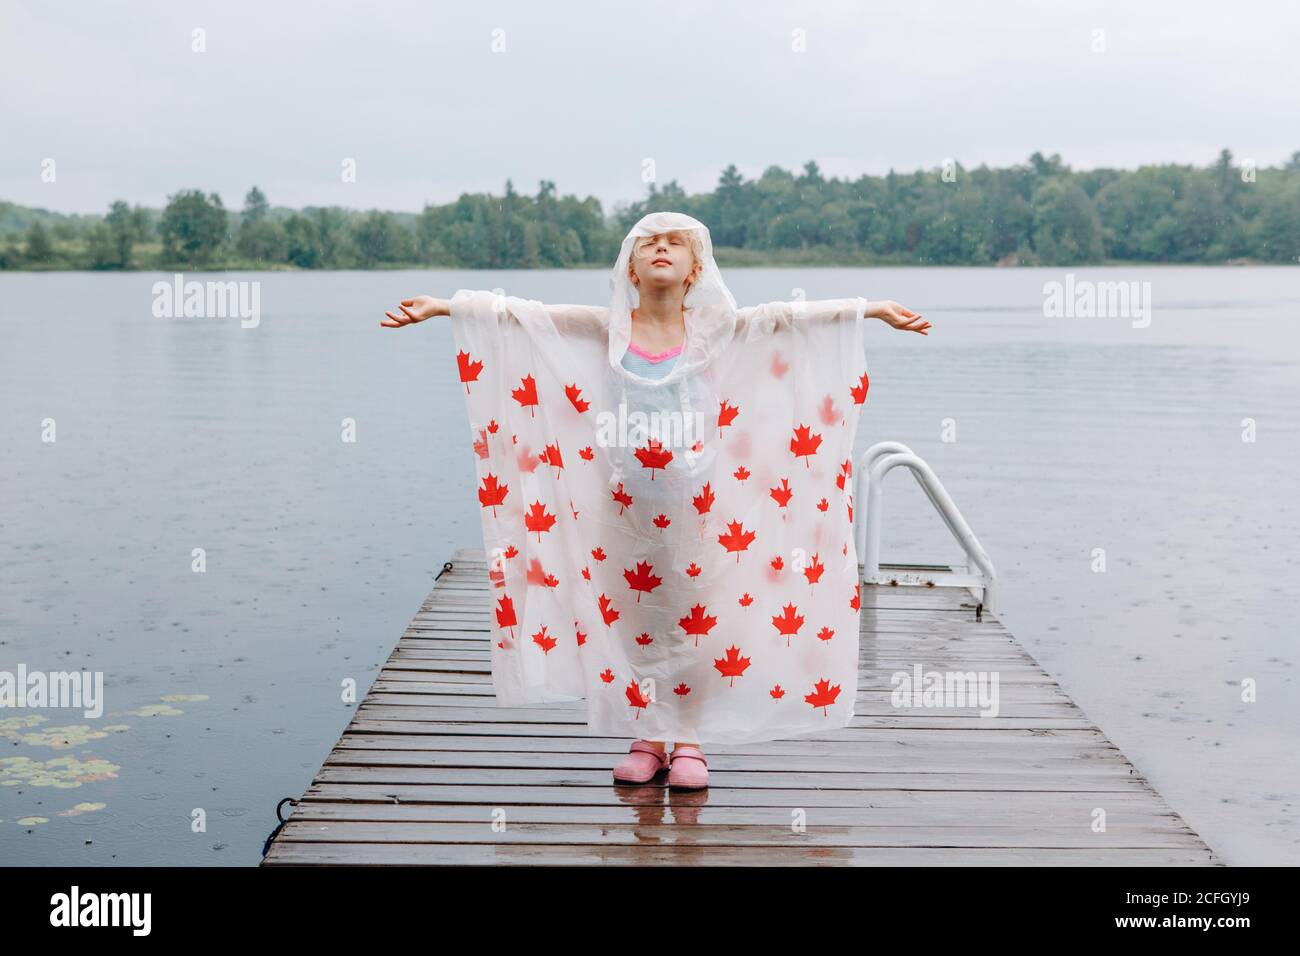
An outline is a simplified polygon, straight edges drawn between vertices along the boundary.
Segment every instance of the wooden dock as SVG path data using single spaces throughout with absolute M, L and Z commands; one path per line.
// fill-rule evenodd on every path
M 710 788 L 699 792 L 674 793 L 663 784 L 629 787 L 613 784 L 610 768 L 626 751 L 631 739 L 588 736 L 583 702 L 547 707 L 499 708 L 493 698 L 489 658 L 489 586 L 484 552 L 459 551 L 437 582 L 309 787 L 273 840 L 261 865 L 1126 865 L 1223 865 L 1211 851 L 990 612 L 976 619 L 974 599 L 966 588 L 863 586 L 859 693 L 852 723 L 825 734 L 762 744 L 709 746 Z M 894 708 L 890 675 L 918 664 L 931 671 L 998 671 L 1001 703 L 997 717 L 980 717 L 977 708 Z

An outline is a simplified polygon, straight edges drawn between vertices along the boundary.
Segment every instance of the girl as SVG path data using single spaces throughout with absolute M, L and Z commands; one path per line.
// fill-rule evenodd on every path
M 616 782 L 645 784 L 667 768 L 670 788 L 698 789 L 708 785 L 702 742 L 743 743 L 811 733 L 849 723 L 857 690 L 859 589 L 852 517 L 853 436 L 868 387 L 860 319 L 878 317 L 894 328 L 928 334 L 929 322 L 895 302 L 856 298 L 737 307 L 717 268 L 707 227 L 685 214 L 662 212 L 644 216 L 625 237 L 611 280 L 610 308 L 552 304 L 462 289 L 450 300 L 421 296 L 405 300 L 379 324 L 397 328 L 437 316 L 451 316 L 476 453 L 484 539 L 497 591 L 492 648 L 493 682 L 501 707 L 586 698 L 590 733 L 637 738 L 614 772 Z

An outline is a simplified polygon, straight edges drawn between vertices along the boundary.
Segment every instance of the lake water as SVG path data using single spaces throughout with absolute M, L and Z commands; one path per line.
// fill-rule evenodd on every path
M 382 311 L 403 296 L 487 287 L 552 302 L 605 302 L 607 272 L 428 272 L 186 275 L 260 282 L 260 325 L 242 329 L 239 319 L 155 319 L 152 274 L 0 274 L 0 669 L 104 671 L 106 710 L 96 721 L 70 710 L 15 710 L 0 716 L 0 864 L 256 864 L 279 798 L 301 794 L 352 715 L 340 685 L 351 677 L 363 696 L 448 555 L 458 546 L 482 546 L 465 407 L 446 319 L 397 330 L 378 327 Z M 1300 697 L 1296 688 L 1300 430 L 1300 268 L 1140 268 L 1070 269 L 1076 279 L 1151 282 L 1150 326 L 1125 318 L 1045 318 L 1043 287 L 1067 269 L 726 269 L 739 302 L 859 295 L 903 301 L 935 324 L 927 338 L 869 321 L 866 336 L 871 383 L 857 450 L 884 438 L 904 441 L 931 463 L 994 561 L 1001 581 L 1001 619 L 1212 847 L 1231 863 L 1300 863 Z M 896 473 L 887 486 L 883 560 L 955 560 L 958 552 L 914 483 Z M 356 442 L 340 440 L 342 419 L 356 420 Z M 1258 701 L 1242 703 L 1242 680 L 1254 681 Z M 1105 549 L 1106 573 L 1092 570 L 1096 548 Z M 1243 419 L 1253 420 L 1257 440 L 1243 443 Z M 200 547 L 207 571 L 191 570 Z

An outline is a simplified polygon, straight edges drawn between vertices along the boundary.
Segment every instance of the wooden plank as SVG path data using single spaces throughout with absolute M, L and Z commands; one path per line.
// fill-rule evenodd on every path
M 881 805 L 887 801 L 876 799 L 871 806 L 819 807 L 809 819 L 809 829 L 845 826 L 908 828 L 917 826 L 977 829 L 1040 825 L 1074 831 L 1082 827 L 1092 832 L 1091 806 L 1030 805 L 1023 793 L 982 808 L 912 801 L 899 805 Z M 492 818 L 488 808 L 478 804 L 437 803 L 398 804 L 389 802 L 331 801 L 312 799 L 301 802 L 295 809 L 292 821 L 461 822 L 482 823 Z M 789 827 L 793 818 L 789 807 L 719 806 L 708 804 L 691 807 L 695 823 L 712 826 L 777 825 Z M 1160 812 L 1134 800 L 1108 801 L 1107 831 L 1168 828 L 1179 829 L 1174 811 Z M 574 809 L 563 805 L 539 804 L 501 804 L 508 821 L 523 823 L 564 823 L 572 821 Z M 644 821 L 644 805 L 583 805 L 581 822 L 598 825 L 635 823 Z M 952 798 L 952 794 L 937 793 L 928 796 Z M 675 815 L 679 807 L 664 807 Z M 1183 825 L 1182 832 L 1192 833 Z
M 1004 627 L 963 588 L 863 586 L 858 690 L 852 722 L 786 741 L 710 746 L 710 788 L 700 793 L 670 793 L 661 782 L 641 787 L 614 786 L 609 771 L 630 741 L 587 734 L 585 703 L 509 708 L 496 706 L 490 671 L 490 610 L 494 595 L 481 549 L 461 549 L 437 580 L 263 861 L 263 865 L 1119 865 L 1152 866 L 1221 865 L 1215 855 Z M 981 717 L 978 707 L 892 707 L 893 675 L 920 662 L 925 671 L 997 673 L 1000 708 L 997 717 Z
M 916 808 L 937 805 L 980 816 L 1008 806 L 1063 807 L 1074 813 L 1090 814 L 1099 807 L 1110 814 L 1114 808 L 1134 807 L 1174 812 L 1142 790 L 1112 791 L 1101 795 L 1076 791 L 891 790 L 877 790 L 867 795 L 851 789 L 790 789 L 710 786 L 706 794 L 677 794 L 660 787 L 608 787 L 530 786 L 517 784 L 445 787 L 387 784 L 312 783 L 303 800 L 417 805 L 422 804 L 470 804 L 482 809 L 521 803 L 576 808 L 625 805 L 699 809 L 706 806 L 715 812 L 727 807 L 772 807 L 782 809 L 788 816 L 792 809 L 899 806 Z
M 329 843 L 475 844 L 588 845 L 633 846 L 650 840 L 663 846 L 808 848 L 925 847 L 977 848 L 987 846 L 986 830 L 995 829 L 999 846 L 1010 848 L 1161 848 L 1196 849 L 1195 835 L 1178 826 L 1144 826 L 1093 833 L 1086 824 L 1067 827 L 1045 825 L 988 827 L 984 826 L 811 826 L 798 831 L 788 823 L 767 825 L 699 824 L 684 828 L 673 823 L 655 824 L 529 823 L 512 820 L 494 831 L 491 818 L 472 822 L 289 821 L 283 831 L 286 842 Z
M 997 866 L 1106 866 L 1173 867 L 1212 864 L 1209 849 L 1053 848 L 930 847 L 808 848 L 795 853 L 789 848 L 748 847 L 616 846 L 605 844 L 582 846 L 488 844 L 322 843 L 306 843 L 276 840 L 261 865 L 390 865 L 464 866 L 468 865 L 593 866 L 922 866 L 945 865 Z

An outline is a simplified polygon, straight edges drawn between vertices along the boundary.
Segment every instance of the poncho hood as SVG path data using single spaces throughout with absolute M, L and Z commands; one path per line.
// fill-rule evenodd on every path
M 626 234 L 610 278 L 611 293 L 608 350 L 609 364 L 626 378 L 639 384 L 671 384 L 687 377 L 716 358 L 735 335 L 737 310 L 736 301 L 724 281 L 714 259 L 710 231 L 702 222 L 681 212 L 660 211 L 643 216 Z M 622 359 L 631 341 L 632 311 L 639 303 L 639 294 L 629 275 L 629 263 L 638 240 L 673 231 L 693 232 L 699 242 L 700 274 L 684 299 L 686 336 L 682 352 L 672 370 L 663 379 L 649 379 L 623 368 Z

